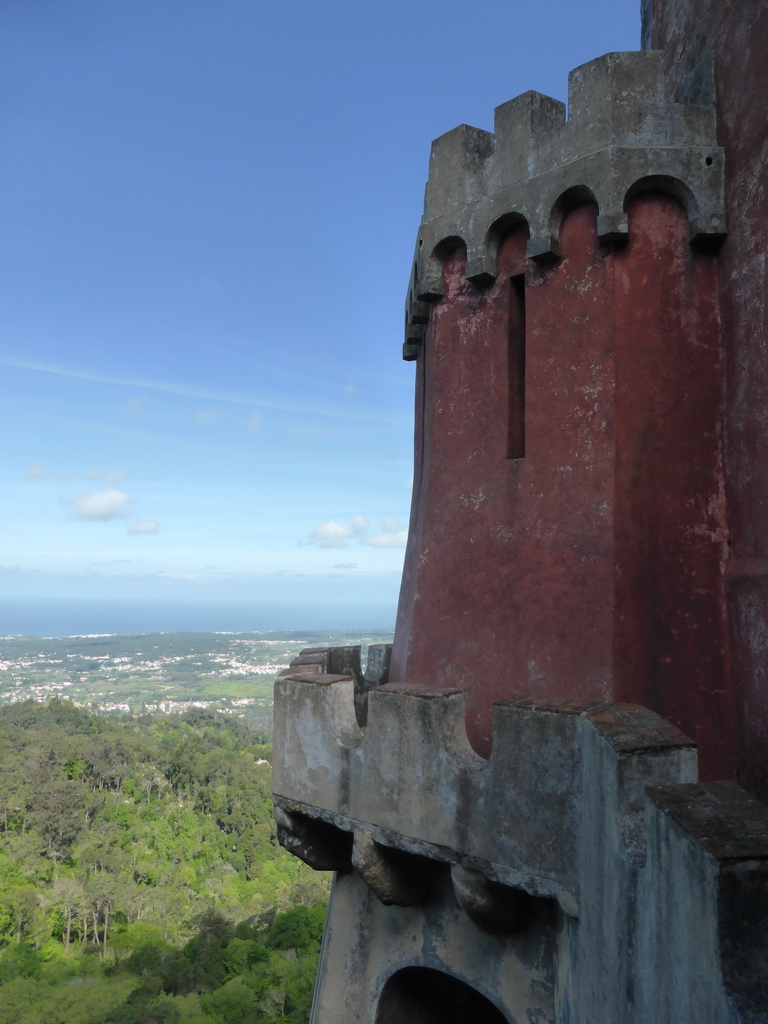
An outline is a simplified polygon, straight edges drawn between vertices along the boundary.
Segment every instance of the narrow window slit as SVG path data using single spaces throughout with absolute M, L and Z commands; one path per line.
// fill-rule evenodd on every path
M 508 330 L 508 415 L 507 458 L 512 459 L 524 458 L 525 452 L 525 274 L 520 274 L 510 278 Z

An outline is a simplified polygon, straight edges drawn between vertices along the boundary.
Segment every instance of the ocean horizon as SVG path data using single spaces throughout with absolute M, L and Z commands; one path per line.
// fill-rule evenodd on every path
M 240 632 L 354 630 L 386 631 L 394 628 L 395 610 L 389 605 L 332 604 L 283 605 L 264 602 L 180 601 L 99 600 L 40 598 L 0 598 L 0 637 L 19 636 L 61 637 L 94 634 L 125 634 L 167 632 Z

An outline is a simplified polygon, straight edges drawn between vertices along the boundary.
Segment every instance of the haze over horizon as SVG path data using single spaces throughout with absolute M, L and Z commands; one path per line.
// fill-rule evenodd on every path
M 463 122 L 491 129 L 494 107 L 531 88 L 566 100 L 568 70 L 606 52 L 639 47 L 639 0 L 544 1 L 536 5 L 477 2 L 469 13 L 464 4 L 397 0 L 385 7 L 350 3 L 269 5 L 246 0 L 134 0 L 129 4 L 91 0 L 8 0 L 0 17 L 3 232 L 0 314 L 0 425 L 4 438 L 0 600 L 274 603 L 282 607 L 391 608 L 394 619 L 409 511 L 412 468 L 413 366 L 400 361 L 403 300 L 433 138 Z

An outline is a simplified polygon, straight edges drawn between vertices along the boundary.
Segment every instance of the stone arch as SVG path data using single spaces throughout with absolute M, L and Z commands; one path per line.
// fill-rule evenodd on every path
M 594 204 L 599 214 L 600 208 L 598 201 L 593 191 L 586 185 L 580 184 L 568 188 L 557 197 L 551 209 L 549 223 L 549 233 L 558 254 L 560 247 L 560 234 L 563 221 L 569 212 L 577 206 L 586 203 Z
M 467 245 L 464 239 L 457 235 L 449 235 L 442 239 L 433 247 L 432 251 L 423 257 L 419 275 L 419 283 L 416 296 L 420 301 L 434 302 L 440 299 L 444 294 L 443 275 L 443 264 L 445 259 L 458 248 L 462 248 L 466 254 Z
M 431 256 L 431 260 L 442 263 L 445 258 L 458 248 L 467 248 L 465 240 L 458 235 L 450 235 L 440 240 L 434 247 Z
M 399 970 L 392 974 L 385 984 L 380 995 L 374 1020 L 376 1024 L 465 1024 L 468 1020 L 475 1024 L 514 1024 L 490 999 L 465 982 L 445 972 L 428 967 L 410 966 Z
M 626 191 L 623 202 L 623 208 L 626 212 L 628 206 L 637 196 L 653 192 L 660 193 L 670 196 L 678 202 L 685 212 L 692 232 L 696 226 L 700 213 L 700 208 L 697 200 L 691 188 L 680 179 L 669 175 L 649 175 L 635 181 Z
M 486 233 L 483 242 L 483 250 L 476 266 L 467 268 L 467 278 L 479 287 L 489 286 L 496 279 L 499 248 L 503 239 L 512 231 L 523 224 L 530 235 L 528 217 L 519 211 L 509 211 L 496 218 L 491 224 Z

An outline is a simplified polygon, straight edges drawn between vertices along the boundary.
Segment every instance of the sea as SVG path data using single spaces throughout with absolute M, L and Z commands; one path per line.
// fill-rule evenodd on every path
M 229 602 L 108 600 L 100 601 L 78 599 L 0 598 L 0 636 L 32 636 L 57 637 L 99 634 L 126 634 L 164 632 L 233 632 L 370 630 L 378 632 L 394 629 L 395 609 L 390 605 L 332 604 L 278 605 L 273 603 Z

